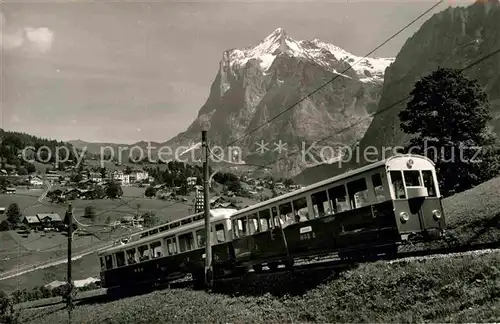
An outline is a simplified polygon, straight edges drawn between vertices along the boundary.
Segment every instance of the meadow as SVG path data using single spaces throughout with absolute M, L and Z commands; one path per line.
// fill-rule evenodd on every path
M 247 285 L 233 286 L 232 291 L 217 292 L 217 286 L 213 293 L 183 289 L 157 291 L 146 295 L 130 297 L 108 303 L 80 305 L 73 310 L 72 318 L 74 323 L 268 323 L 327 322 L 407 323 L 418 322 L 496 322 L 500 316 L 500 252 L 490 254 L 426 260 L 422 262 L 398 263 L 377 262 L 364 264 L 335 276 L 312 274 L 300 276 L 289 274 L 268 278 L 259 283 L 251 282 Z M 61 323 L 67 321 L 68 313 L 59 305 L 45 308 L 21 311 L 20 320 L 32 323 Z M 290 286 L 303 287 L 307 292 L 295 295 L 281 293 L 253 295 L 249 290 L 258 285 L 274 286 L 277 291 L 281 287 L 285 293 Z
M 123 216 L 133 216 L 140 215 L 153 210 L 160 221 L 173 220 L 187 215 L 191 212 L 192 204 L 189 200 L 195 197 L 188 197 L 188 202 L 178 201 L 167 201 L 142 197 L 146 189 L 134 187 L 123 187 L 124 194 L 121 199 L 81 200 L 72 201 L 74 215 L 78 222 L 85 225 L 90 225 L 90 220 L 83 217 L 86 206 L 93 206 L 96 214 L 95 225 L 104 225 L 108 218 L 111 222 L 120 220 Z M 66 256 L 67 246 L 67 234 L 59 232 L 52 232 L 45 234 L 39 233 L 30 233 L 27 238 L 16 231 L 0 232 L 0 273 L 46 262 Z M 34 215 L 38 213 L 57 213 L 63 218 L 67 209 L 66 205 L 48 203 L 45 199 L 41 203 L 37 201 L 42 191 L 38 190 L 24 190 L 19 188 L 17 193 L 12 195 L 0 195 L 0 205 L 6 208 L 12 203 L 18 203 L 23 215 Z M 105 243 L 127 234 L 129 230 L 119 228 L 113 231 L 103 226 L 92 226 L 88 231 L 94 234 L 85 236 L 75 234 L 73 242 L 73 252 L 77 253 Z M 0 216 L 0 221 L 6 218 L 5 214 Z M 28 276 L 34 276 L 31 272 Z M 0 282 L 1 288 L 4 282 Z

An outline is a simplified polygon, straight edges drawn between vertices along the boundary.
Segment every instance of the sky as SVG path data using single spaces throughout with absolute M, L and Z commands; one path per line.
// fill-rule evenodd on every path
M 5 0 L 0 6 L 1 39 L 0 128 L 20 131 L 47 138 L 62 140 L 79 139 L 92 142 L 134 143 L 142 140 L 163 142 L 186 130 L 208 97 L 210 87 L 218 71 L 220 61 L 225 50 L 256 45 L 277 28 L 284 28 L 288 35 L 297 40 L 318 38 L 341 47 L 357 56 L 364 56 L 438 1 L 423 0 L 373 1 L 368 0 L 348 1 L 333 0 L 327 1 L 203 1 L 119 1 Z M 407 38 L 414 34 L 426 19 L 450 6 L 467 5 L 473 1 L 448 0 L 370 56 L 395 57 Z

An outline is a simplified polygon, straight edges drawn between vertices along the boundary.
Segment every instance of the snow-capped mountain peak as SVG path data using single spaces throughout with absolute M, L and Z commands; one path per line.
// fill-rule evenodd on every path
M 283 54 L 292 57 L 301 58 L 313 61 L 333 73 L 340 74 L 344 71 L 338 71 L 332 67 L 332 55 L 337 61 L 348 63 L 362 82 L 382 82 L 385 69 L 395 60 L 392 58 L 365 58 L 359 57 L 337 46 L 323 42 L 318 39 L 311 41 L 296 41 L 287 34 L 285 30 L 281 28 L 277 29 L 255 46 L 242 49 L 234 49 L 225 52 L 221 65 L 226 72 L 229 69 L 238 69 L 245 66 L 251 59 L 259 62 L 260 68 L 265 75 L 278 55 Z M 350 79 L 349 75 L 341 75 Z

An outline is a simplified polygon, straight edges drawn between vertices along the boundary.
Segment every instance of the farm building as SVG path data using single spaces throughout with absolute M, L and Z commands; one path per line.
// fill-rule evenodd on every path
M 26 225 L 30 228 L 32 229 L 41 227 L 41 223 L 39 218 L 36 216 L 25 216 L 23 219 L 22 223 Z
M 38 214 L 36 215 L 40 222 L 44 227 L 56 227 L 60 226 L 63 222 L 63 220 L 58 213 L 44 213 L 42 214 Z

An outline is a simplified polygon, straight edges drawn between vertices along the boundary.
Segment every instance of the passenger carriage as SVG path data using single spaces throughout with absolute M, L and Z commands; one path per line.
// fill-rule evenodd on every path
M 101 268 L 101 279 L 102 287 L 108 288 L 113 287 L 138 285 L 156 282 L 167 282 L 181 278 L 188 274 L 192 274 L 195 279 L 204 280 L 205 252 L 205 225 L 203 212 L 172 222 L 161 225 L 139 234 L 140 238 L 122 245 L 113 247 L 99 253 Z M 210 211 L 211 215 L 211 237 L 214 272 L 232 268 L 232 249 L 229 244 L 232 237 L 230 216 L 237 211 L 233 209 L 215 209 Z
M 232 216 L 233 242 L 236 265 L 242 267 L 251 266 L 257 271 L 261 270 L 263 265 L 275 270 L 281 263 L 292 267 L 295 258 L 338 252 L 341 258 L 350 258 L 383 253 L 392 254 L 397 252 L 397 244 L 413 239 L 427 239 L 441 236 L 446 226 L 441 203 L 441 198 L 433 162 L 426 157 L 411 155 L 397 155 L 384 160 L 315 184 L 294 192 L 260 203 L 239 211 Z

